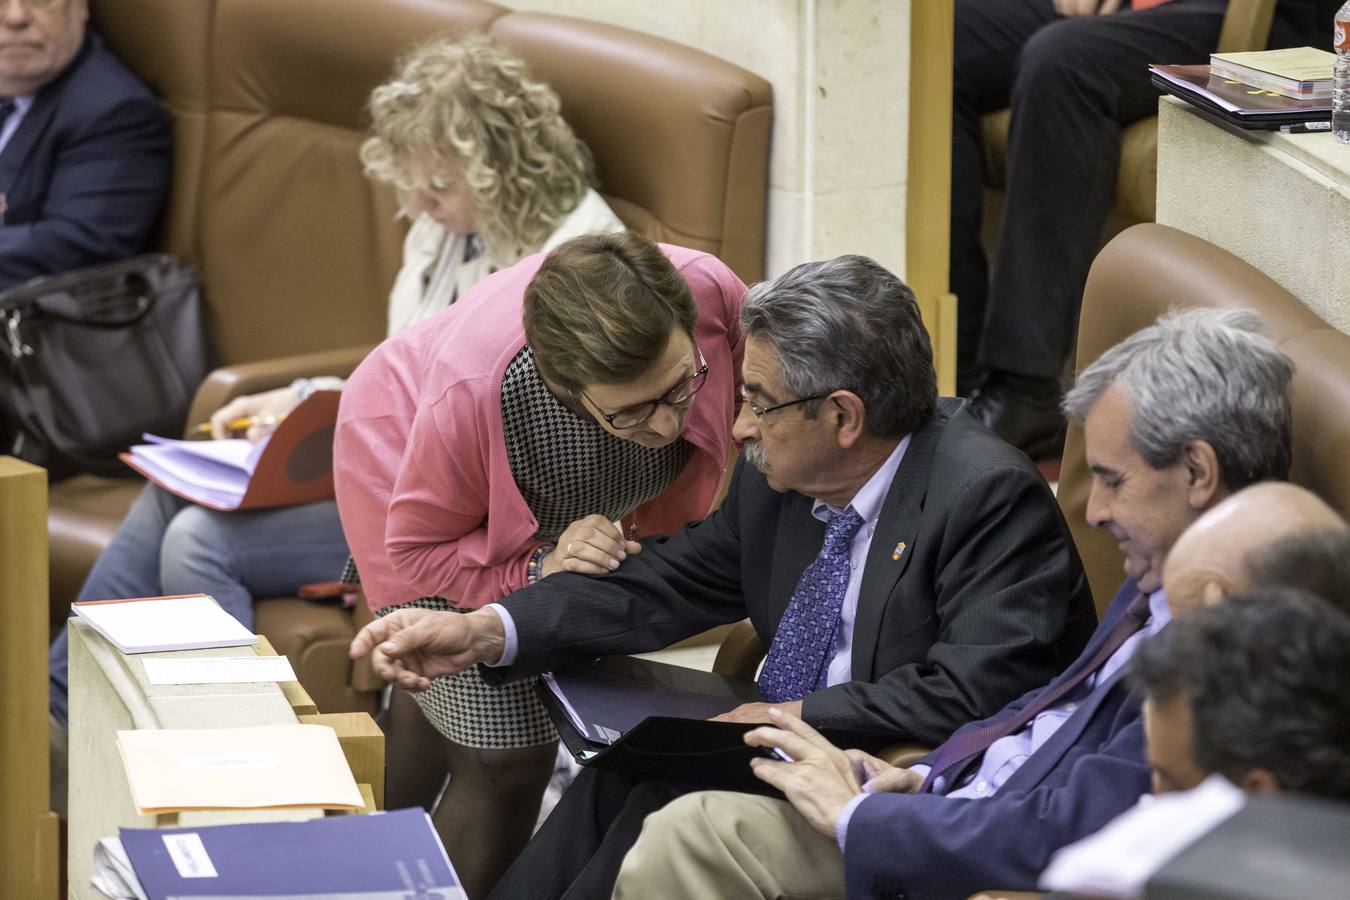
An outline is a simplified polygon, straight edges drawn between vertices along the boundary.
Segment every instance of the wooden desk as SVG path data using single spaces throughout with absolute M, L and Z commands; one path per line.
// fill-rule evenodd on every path
M 1350 145 L 1339 145 L 1329 133 L 1289 135 L 1266 131 L 1248 131 L 1207 118 L 1183 101 L 1164 96 L 1159 110 L 1157 221 L 1195 235 L 1225 249 L 1261 270 L 1339 331 L 1350 334 L 1350 180 Z
M 47 571 L 46 534 L 47 484 L 45 471 L 13 458 L 0 456 L 0 897 L 49 900 L 58 894 L 58 820 L 49 808 L 49 788 L 47 658 Z
M 69 623 L 71 705 L 68 870 L 71 897 L 98 897 L 88 883 L 93 867 L 93 849 L 98 839 L 116 834 L 119 827 L 148 827 L 310 819 L 323 814 L 312 810 L 218 810 L 154 816 L 137 815 L 115 741 L 117 730 L 147 728 L 224 728 L 297 723 L 297 717 L 281 686 L 274 684 L 195 685 L 159 686 L 149 684 L 141 661 L 147 657 L 201 657 L 253 655 L 252 646 L 129 656 L 123 654 L 82 621 L 72 618 Z

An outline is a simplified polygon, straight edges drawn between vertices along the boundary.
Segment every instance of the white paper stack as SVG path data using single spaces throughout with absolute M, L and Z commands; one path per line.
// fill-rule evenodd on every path
M 126 654 L 252 645 L 257 644 L 257 637 L 236 619 L 223 610 L 212 597 L 202 594 L 180 596 L 110 600 L 84 601 L 72 604 L 73 612 Z
M 95 846 L 94 857 L 94 874 L 90 877 L 91 884 L 102 896 L 115 900 L 148 900 L 119 837 L 101 838 Z

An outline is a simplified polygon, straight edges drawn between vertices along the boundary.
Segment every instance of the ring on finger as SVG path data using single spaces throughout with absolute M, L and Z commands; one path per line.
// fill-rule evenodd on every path
M 573 549 L 574 542 L 569 542 L 565 549 L 565 555 L 569 557 L 574 556 Z

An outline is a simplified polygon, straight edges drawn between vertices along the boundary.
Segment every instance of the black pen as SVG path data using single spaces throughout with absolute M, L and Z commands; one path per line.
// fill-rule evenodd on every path
M 1280 125 L 1279 132 L 1287 134 L 1298 134 L 1331 131 L 1331 122 L 1327 120 Z

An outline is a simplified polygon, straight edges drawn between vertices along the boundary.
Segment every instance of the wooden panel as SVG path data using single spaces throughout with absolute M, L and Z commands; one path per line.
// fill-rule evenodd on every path
M 911 4 L 909 127 L 908 132 L 909 155 L 906 194 L 906 278 L 917 297 L 932 339 L 940 394 L 951 395 L 955 390 L 956 360 L 956 299 L 949 291 L 949 233 L 951 189 L 951 125 L 954 10 L 953 0 L 925 0 Z
M 369 784 L 374 797 L 375 809 L 384 809 L 385 746 L 383 733 L 368 713 L 335 713 L 299 717 L 303 724 L 325 725 L 334 729 L 354 778 L 360 784 Z
M 46 473 L 41 469 L 9 457 L 0 457 L 0 723 L 0 861 L 0 897 L 47 899 L 57 897 L 58 861 L 58 820 L 49 808 L 48 708 L 47 683 L 47 626 Z

